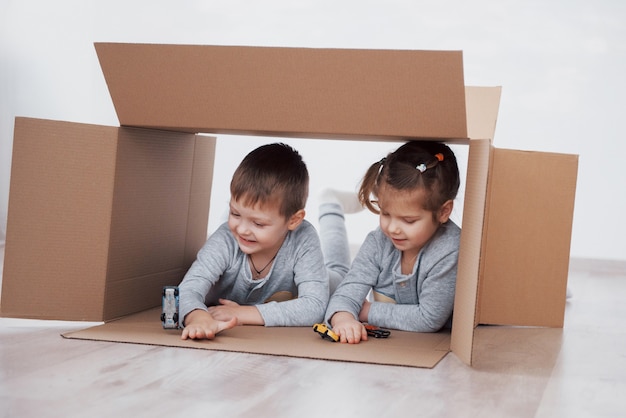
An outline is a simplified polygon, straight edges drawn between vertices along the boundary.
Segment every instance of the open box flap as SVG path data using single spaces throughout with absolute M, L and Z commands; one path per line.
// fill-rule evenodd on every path
M 95 48 L 121 125 L 191 132 L 244 134 L 295 137 L 394 140 L 410 138 L 427 138 L 445 140 L 465 140 L 467 135 L 462 51 L 426 51 L 226 46 L 96 43 Z
M 495 133 L 501 91 L 501 87 L 466 87 L 468 133 L 471 139 L 468 160 L 468 170 L 466 178 L 463 222 L 457 278 L 451 345 L 451 349 L 465 364 L 471 364 L 474 332 L 477 315 L 480 263 L 481 259 L 482 238 L 486 210 L 487 188 L 492 150 L 491 141 Z
M 470 139 L 494 139 L 502 88 L 499 86 L 492 87 L 472 86 L 466 86 L 467 133 Z
M 15 122 L 10 201 L 1 298 L 1 315 L 7 317 L 67 320 L 106 321 L 157 306 L 164 285 L 179 283 L 206 239 L 215 143 L 214 137 L 185 133 L 122 127 L 114 127 L 18 117 Z
M 486 224 L 483 234 L 479 296 L 479 309 L 476 323 L 482 324 L 556 327 L 563 327 L 564 317 L 578 160 L 577 155 L 511 150 L 494 148 L 489 183 Z

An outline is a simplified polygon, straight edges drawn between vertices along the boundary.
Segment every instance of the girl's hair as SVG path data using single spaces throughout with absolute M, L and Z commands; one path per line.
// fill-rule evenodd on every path
M 291 147 L 282 143 L 275 143 L 261 146 L 252 151 L 245 157 L 237 168 L 230 183 L 231 196 L 245 205 L 253 206 L 258 203 L 263 204 L 277 204 L 281 215 L 288 219 L 299 210 L 304 208 L 308 197 L 309 177 L 307 167 L 299 153 Z
M 459 172 L 456 157 L 450 148 L 443 143 L 432 141 L 409 141 L 379 161 L 370 166 L 362 180 L 359 192 L 359 199 L 360 203 L 374 213 L 379 214 L 381 210 L 376 206 L 381 186 L 387 186 L 399 191 L 424 190 L 426 198 L 422 205 L 425 210 L 432 211 L 434 216 L 446 201 L 455 199 L 460 185 Z

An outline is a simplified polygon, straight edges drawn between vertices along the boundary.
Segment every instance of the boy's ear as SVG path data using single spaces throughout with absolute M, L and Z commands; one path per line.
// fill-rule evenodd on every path
M 305 216 L 306 213 L 304 209 L 300 209 L 288 219 L 288 229 L 292 231 L 296 229 L 302 222 L 304 220 Z
M 440 224 L 446 223 L 449 219 L 451 215 L 453 207 L 453 200 L 447 200 L 442 206 L 439 211 L 438 216 L 438 220 Z

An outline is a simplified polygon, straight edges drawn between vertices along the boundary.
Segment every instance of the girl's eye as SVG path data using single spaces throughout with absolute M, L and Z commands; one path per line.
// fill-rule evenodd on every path
M 254 225 L 258 227 L 263 227 L 266 225 L 256 222 L 254 222 Z

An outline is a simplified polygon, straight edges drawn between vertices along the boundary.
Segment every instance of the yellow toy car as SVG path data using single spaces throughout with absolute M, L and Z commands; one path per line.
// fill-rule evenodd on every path
M 330 329 L 324 324 L 318 323 L 313 326 L 313 330 L 319 334 L 324 339 L 326 339 L 330 341 L 335 342 L 339 341 L 339 336 Z

